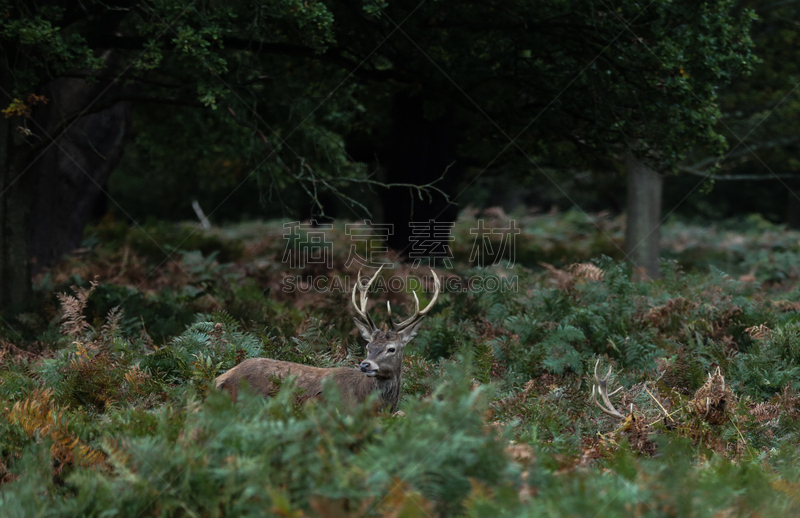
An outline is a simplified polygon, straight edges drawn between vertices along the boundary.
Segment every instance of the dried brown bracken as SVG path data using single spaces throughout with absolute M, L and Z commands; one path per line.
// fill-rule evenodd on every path
M 575 276 L 575 277 L 597 282 L 602 281 L 604 277 L 604 271 L 598 267 L 590 263 L 574 263 L 566 269 Z
M 83 312 L 88 302 L 88 298 L 98 285 L 98 281 L 96 279 L 90 282 L 90 288 L 80 288 L 74 285 L 71 289 L 75 292 L 75 296 L 64 293 L 60 293 L 57 295 L 64 313 L 61 326 L 64 333 L 76 339 L 91 327 L 86 320 Z
M 13 423 L 19 424 L 29 437 L 47 437 L 52 441 L 51 456 L 55 460 L 54 473 L 59 474 L 65 466 L 75 464 L 86 467 L 95 466 L 105 461 L 106 455 L 101 451 L 92 448 L 85 444 L 76 436 L 70 430 L 68 418 L 65 410 L 57 407 L 53 401 L 53 393 L 51 389 L 37 389 L 25 399 L 14 404 L 8 416 L 9 420 Z
M 762 324 L 757 326 L 753 326 L 745 329 L 745 333 L 746 331 L 752 339 L 759 341 L 763 340 L 769 337 L 771 330 L 766 326 L 766 322 Z
M 725 423 L 728 419 L 733 407 L 736 403 L 736 398 L 730 389 L 727 385 L 719 367 L 717 367 L 712 375 L 710 373 L 706 382 L 695 394 L 693 398 L 689 403 L 689 407 L 690 411 L 711 425 L 719 425 Z
M 575 263 L 569 266 L 565 269 L 559 269 L 548 263 L 540 262 L 538 263 L 550 272 L 553 284 L 560 290 L 565 291 L 570 291 L 578 280 L 585 280 L 597 282 L 603 280 L 604 276 L 604 271 L 591 263 Z
M 576 277 L 568 271 L 559 269 L 550 264 L 542 262 L 538 263 L 547 270 L 551 275 L 551 282 L 558 289 L 562 291 L 568 291 L 572 289 L 575 283 Z
M 789 312 L 800 312 L 800 301 L 778 300 L 780 301 L 772 301 L 772 304 L 782 311 Z
M 753 417 L 753 419 L 758 423 L 763 423 L 771 421 L 778 418 L 781 413 L 781 408 L 778 404 L 766 402 L 761 402 L 748 411 Z
M 682 297 L 678 297 L 668 301 L 660 306 L 653 307 L 644 315 L 644 319 L 650 324 L 658 328 L 664 328 L 676 317 L 683 315 L 689 310 L 695 308 L 696 304 Z

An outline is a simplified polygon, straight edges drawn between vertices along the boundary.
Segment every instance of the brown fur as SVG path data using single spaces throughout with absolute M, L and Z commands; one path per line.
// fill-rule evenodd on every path
M 301 401 L 316 398 L 322 394 L 322 379 L 332 376 L 339 387 L 345 405 L 350 406 L 363 401 L 373 392 L 380 391 L 380 408 L 388 408 L 393 412 L 398 404 L 401 379 L 400 373 L 395 377 L 370 377 L 356 368 L 322 368 L 266 358 L 251 358 L 222 374 L 215 381 L 216 389 L 225 389 L 234 397 L 241 380 L 245 380 L 254 391 L 266 397 L 274 395 L 279 389 L 281 380 L 290 376 L 296 376 L 295 385 L 302 390 Z

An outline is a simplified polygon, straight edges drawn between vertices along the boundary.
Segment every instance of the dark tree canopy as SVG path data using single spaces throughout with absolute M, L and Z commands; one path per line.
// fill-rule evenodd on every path
M 96 122 L 123 136 L 103 150 L 94 147 L 107 165 L 88 187 L 79 182 L 62 182 L 62 189 L 99 196 L 126 143 L 127 112 L 109 112 L 131 105 L 138 109 L 136 139 L 148 143 L 146 162 L 157 169 L 184 155 L 219 166 L 220 174 L 237 174 L 236 187 L 254 172 L 265 198 L 281 204 L 300 191 L 320 213 L 329 199 L 349 210 L 348 217 L 367 215 L 374 205 L 357 190 L 373 191 L 384 199 L 384 220 L 408 219 L 412 196 L 420 218 L 452 213 L 447 194 L 457 203 L 458 190 L 485 171 L 512 170 L 523 176 L 538 174 L 540 166 L 556 163 L 565 170 L 617 161 L 629 147 L 662 170 L 674 170 L 691 151 L 720 154 L 727 143 L 719 131 L 718 87 L 750 70 L 754 61 L 748 29 L 754 14 L 728 0 L 704 2 L 566 1 L 544 2 L 387 2 L 291 1 L 287 2 L 107 1 L 62 2 L 3 0 L 0 35 L 3 57 L 0 86 L 4 99 L 2 201 L 0 232 L 0 289 L 32 269 L 20 257 L 29 257 L 65 225 L 41 224 L 79 196 L 47 196 L 47 186 L 56 186 L 36 164 L 41 153 L 84 154 L 57 174 L 81 176 L 98 132 L 77 124 L 93 114 L 103 114 Z M 67 84 L 80 91 L 71 96 L 81 102 L 49 104 Z M 153 122 L 166 115 L 183 124 L 180 137 Z M 46 263 L 76 244 L 74 236 L 36 260 Z M 202 136 L 209 126 L 229 129 L 210 146 Z M 19 285 L 0 304 L 25 299 L 26 287 Z M 399 184 L 389 189 L 376 183 L 430 185 L 424 194 Z M 453 179 L 430 187 L 453 162 Z M 88 217 L 82 213 L 67 226 L 80 229 Z M 385 207 L 402 196 L 409 201 Z

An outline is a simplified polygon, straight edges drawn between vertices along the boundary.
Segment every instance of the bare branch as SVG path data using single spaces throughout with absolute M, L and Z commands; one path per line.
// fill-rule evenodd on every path
M 771 180 L 785 178 L 798 178 L 798 175 L 754 175 L 750 174 L 738 175 L 719 175 L 708 172 L 705 168 L 716 165 L 733 158 L 737 158 L 747 156 L 753 154 L 758 150 L 771 149 L 782 147 L 798 142 L 800 137 L 789 137 L 745 145 L 741 149 L 722 158 L 718 157 L 710 157 L 699 161 L 693 164 L 679 167 L 680 171 L 690 174 L 716 180 Z

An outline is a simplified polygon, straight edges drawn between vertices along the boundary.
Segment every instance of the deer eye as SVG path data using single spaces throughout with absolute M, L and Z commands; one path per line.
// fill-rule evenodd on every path
M 388 348 L 388 352 L 394 352 L 397 350 L 393 347 L 389 347 L 391 348 Z

